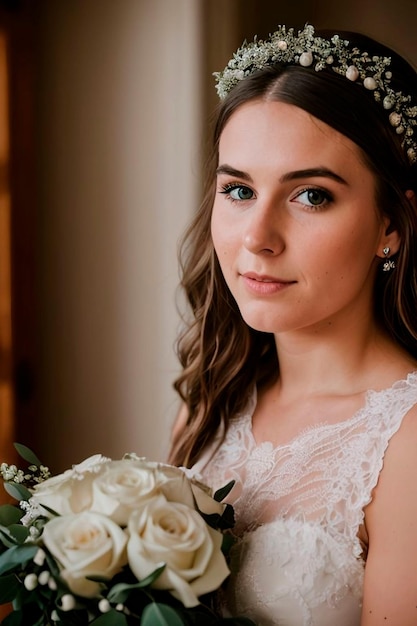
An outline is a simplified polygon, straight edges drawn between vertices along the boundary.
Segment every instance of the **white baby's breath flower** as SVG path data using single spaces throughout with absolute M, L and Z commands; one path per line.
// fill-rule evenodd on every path
M 24 482 L 25 478 L 24 472 L 18 469 L 15 464 L 9 465 L 5 463 L 0 464 L 0 473 L 2 477 L 5 482 L 14 482 L 19 484 Z
M 25 512 L 25 515 L 21 518 L 20 522 L 25 526 L 30 526 L 33 521 L 39 517 L 45 514 L 45 509 L 39 505 L 36 501 L 31 498 L 29 501 L 20 501 L 19 505 L 21 509 Z

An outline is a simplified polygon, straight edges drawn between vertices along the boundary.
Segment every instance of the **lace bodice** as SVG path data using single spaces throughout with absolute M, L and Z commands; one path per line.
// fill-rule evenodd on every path
M 359 626 L 365 559 L 365 553 L 357 534 L 364 520 L 364 507 L 371 501 L 389 441 L 400 426 L 404 416 L 417 401 L 417 371 L 385 391 L 367 391 L 365 405 L 349 419 L 338 423 L 322 423 L 303 431 L 286 445 L 275 447 L 269 442 L 257 444 L 252 433 L 252 416 L 256 403 L 255 393 L 244 413 L 234 418 L 223 442 L 218 448 L 216 442 L 193 469 L 202 475 L 205 482 L 217 489 L 233 478 L 236 482 L 229 498 L 235 509 L 237 542 L 232 551 L 232 573 L 224 598 L 225 611 L 250 617 L 263 626 Z

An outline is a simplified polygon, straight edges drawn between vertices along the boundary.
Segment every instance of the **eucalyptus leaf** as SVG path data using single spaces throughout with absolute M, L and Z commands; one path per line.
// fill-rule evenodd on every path
M 164 563 L 163 565 L 156 569 L 148 576 L 142 580 L 132 584 L 124 583 L 119 583 L 113 586 L 110 590 L 107 597 L 110 602 L 124 603 L 129 596 L 132 590 L 138 589 L 142 589 L 148 587 L 159 577 L 166 566 Z
M 126 617 L 123 613 L 115 610 L 112 610 L 106 613 L 105 613 L 91 623 L 92 625 L 97 626 L 127 626 L 128 624 Z
M 12 524 L 18 523 L 24 514 L 24 512 L 16 506 L 9 504 L 5 504 L 0 507 L 0 526 L 8 526 Z
M 10 548 L 16 546 L 16 542 L 15 538 L 11 535 L 8 528 L 4 527 L 0 527 L 0 540 L 3 545 L 7 548 Z
M 224 486 L 215 492 L 213 497 L 217 502 L 221 502 L 229 494 L 233 487 L 235 483 L 235 480 L 232 480 Z
M 177 612 L 168 605 L 160 603 L 152 602 L 146 606 L 143 612 L 140 624 L 140 626 L 186 626 L 186 624 Z
M 38 458 L 27 446 L 18 443 L 14 443 L 14 446 L 21 458 L 22 458 L 30 464 L 39 467 L 43 464 L 41 462 Z
M 107 585 L 110 581 L 111 580 L 108 576 L 96 575 L 92 575 L 90 576 L 86 576 L 87 579 L 93 581 L 93 582 L 102 583 Z
M 27 544 L 25 545 L 12 547 L 0 555 L 0 575 L 5 573 L 30 560 L 34 557 L 38 550 L 38 546 L 31 544 Z
M 0 576 L 0 604 L 8 603 L 13 601 L 15 597 L 22 584 L 17 577 L 13 574 L 8 574 L 10 575 Z
M 20 524 L 13 524 L 8 527 L 9 534 L 15 539 L 17 543 L 22 544 L 26 541 L 30 533 L 29 529 L 27 527 Z
M 4 488 L 8 494 L 14 498 L 19 501 L 23 500 L 26 501 L 30 499 L 32 495 L 29 489 L 28 489 L 21 484 L 16 483 L 12 482 L 4 482 Z

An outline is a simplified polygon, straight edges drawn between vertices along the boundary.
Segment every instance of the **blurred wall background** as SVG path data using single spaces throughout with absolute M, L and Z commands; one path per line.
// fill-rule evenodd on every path
M 39 16 L 38 136 L 39 156 L 38 284 L 39 292 L 39 402 L 35 448 L 53 467 L 66 466 L 88 454 L 99 451 L 115 457 L 129 450 L 158 459 L 166 455 L 169 431 L 177 408 L 171 387 L 177 366 L 172 346 L 178 325 L 175 304 L 175 293 L 178 277 L 176 258 L 178 239 L 199 199 L 200 169 L 198 139 L 201 127 L 200 46 L 202 22 L 199 3 L 188 0 L 121 0 L 55 0 L 43 2 Z
M 96 451 L 115 457 L 128 450 L 163 460 L 167 451 L 171 426 L 178 406 L 171 384 L 178 370 L 173 346 L 179 323 L 175 294 L 178 281 L 177 242 L 200 199 L 208 121 L 216 100 L 211 72 L 223 68 L 235 48 L 245 39 L 267 35 L 279 22 L 301 28 L 307 20 L 320 27 L 360 30 L 381 39 L 417 64 L 415 33 L 417 5 L 413 0 L 373 0 L 338 3 L 333 0 L 300 0 L 296 3 L 261 0 L 34 0 L 30 1 L 34 37 L 32 67 L 34 74 L 34 170 L 36 205 L 31 235 L 34 240 L 35 308 L 27 316 L 35 316 L 36 349 L 32 351 L 33 389 L 29 399 L 33 411 L 16 410 L 18 439 L 34 448 L 54 470 L 60 470 Z

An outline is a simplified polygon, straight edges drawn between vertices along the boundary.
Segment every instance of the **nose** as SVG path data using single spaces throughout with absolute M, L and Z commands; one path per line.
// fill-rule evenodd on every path
M 244 246 L 251 252 L 255 254 L 264 254 L 276 255 L 281 253 L 285 247 L 284 238 L 284 226 L 282 216 L 278 216 L 278 208 L 265 203 L 262 207 L 258 202 L 253 208 L 253 212 L 248 217 L 248 221 L 244 232 L 243 241 Z

